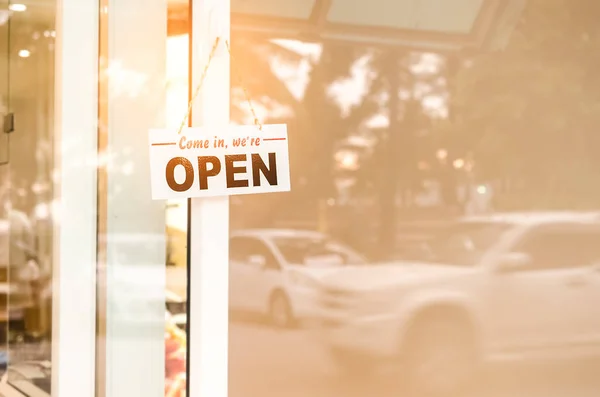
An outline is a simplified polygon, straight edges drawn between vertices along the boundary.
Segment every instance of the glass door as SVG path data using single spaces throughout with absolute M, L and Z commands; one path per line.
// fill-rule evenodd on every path
M 7 374 L 6 382 L 0 382 L 0 395 L 11 395 L 12 390 L 38 390 L 43 395 L 50 393 L 51 332 L 51 287 L 53 235 L 52 214 L 54 149 L 53 145 L 55 5 L 55 0 L 12 2 L 2 1 L 0 5 L 0 117 L 3 122 L 0 132 L 0 312 L 1 331 L 0 363 Z M 22 373 L 29 373 L 32 377 L 24 379 Z
M 9 329 L 8 300 L 8 289 L 9 285 L 8 272 L 10 261 L 10 222 L 9 218 L 10 208 L 10 178 L 9 171 L 10 149 L 10 135 L 4 132 L 4 118 L 8 113 L 8 89 L 9 81 L 8 77 L 9 19 L 9 1 L 1 0 L 0 5 L 0 121 L 2 121 L 0 129 L 0 370 L 4 372 L 8 363 L 8 333 Z

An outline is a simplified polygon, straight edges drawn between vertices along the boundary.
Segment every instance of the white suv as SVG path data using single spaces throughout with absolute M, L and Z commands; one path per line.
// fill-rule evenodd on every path
M 340 268 L 355 266 L 360 267 L 366 264 L 365 259 L 345 245 L 333 241 L 327 236 L 317 232 L 286 229 L 247 229 L 233 232 L 230 241 L 230 283 L 229 306 L 233 310 L 267 315 L 272 324 L 279 327 L 288 327 L 300 320 L 309 320 L 319 315 L 314 296 L 318 294 L 318 279 L 329 272 L 334 272 Z
M 495 360 L 577 358 L 592 355 L 600 357 L 600 216 L 596 213 L 526 213 L 522 214 L 502 214 L 467 218 L 453 225 L 429 246 L 421 261 L 342 269 L 321 279 L 322 339 L 340 366 L 364 372 L 380 364 L 400 364 L 408 386 L 417 388 L 419 396 L 442 395 L 468 384 L 480 364 Z

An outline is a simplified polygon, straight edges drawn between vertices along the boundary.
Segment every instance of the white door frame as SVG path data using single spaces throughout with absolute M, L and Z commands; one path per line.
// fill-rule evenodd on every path
M 96 292 L 96 250 L 97 234 L 96 229 L 97 199 L 96 166 L 98 130 L 98 46 L 99 0 L 58 0 L 56 6 L 55 89 L 55 126 L 54 130 L 55 168 L 58 172 L 54 189 L 55 208 L 53 212 L 54 220 L 52 300 L 52 395 L 56 397 L 91 397 L 95 395 Z
M 188 361 L 188 396 L 193 397 L 228 397 L 228 328 L 229 268 L 228 264 L 229 248 L 229 197 L 224 197 L 189 199 L 188 261 L 189 271 Z M 220 44 L 212 61 L 202 89 L 192 106 L 191 126 L 227 126 L 229 122 L 229 101 L 230 59 L 225 42 L 230 36 L 230 0 L 191 0 L 191 55 L 190 70 L 191 92 L 195 91 L 215 41 L 219 36 Z

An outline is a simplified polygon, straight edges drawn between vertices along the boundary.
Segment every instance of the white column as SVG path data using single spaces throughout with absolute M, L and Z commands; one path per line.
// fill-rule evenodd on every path
M 54 199 L 56 203 L 54 215 L 52 361 L 52 395 L 56 397 L 93 397 L 95 392 L 96 242 L 97 191 L 96 179 L 98 100 L 98 31 L 99 11 L 98 0 L 58 0 L 57 7 L 55 62 L 55 126 L 54 137 L 55 159 L 55 176 Z
M 99 343 L 99 382 L 105 382 L 98 389 L 102 397 L 140 396 L 147 397 L 164 397 L 165 353 L 164 337 L 165 327 L 165 202 L 151 200 L 149 168 L 148 129 L 165 127 L 166 46 L 167 34 L 167 0 L 117 0 L 108 2 L 107 13 L 106 69 L 102 71 L 101 78 L 107 83 L 105 125 L 102 153 L 104 171 L 103 182 L 106 190 L 101 192 L 107 200 L 99 215 L 105 221 L 106 235 L 101 236 L 104 251 L 104 266 L 99 269 L 105 282 L 103 293 L 104 319 L 105 341 Z
M 218 198 L 192 199 L 190 209 L 190 257 L 191 271 L 189 279 L 191 286 L 189 299 L 190 309 L 189 326 L 189 397 L 227 397 L 228 375 L 228 271 L 229 198 L 225 197 Z M 191 87 L 195 90 L 216 37 L 220 35 L 221 43 L 213 59 L 203 89 L 192 107 L 192 126 L 208 126 L 221 127 L 229 124 L 229 57 L 224 42 L 229 39 L 230 17 L 230 0 L 192 0 L 192 21 L 191 48 L 192 52 Z

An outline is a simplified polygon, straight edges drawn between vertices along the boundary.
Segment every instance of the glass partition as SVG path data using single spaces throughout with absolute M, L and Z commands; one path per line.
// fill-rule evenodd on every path
M 52 272 L 55 255 L 54 248 L 54 185 L 56 172 L 54 160 L 54 121 L 55 7 L 55 1 L 43 1 L 30 4 L 3 2 L 0 8 L 0 59 L 1 115 L 3 122 L 0 141 L 1 161 L 0 169 L 2 190 L 0 206 L 3 213 L 0 230 L 1 300 L 0 319 L 3 331 L 2 364 L 8 375 L 0 386 L 0 395 L 7 395 L 20 388 L 31 388 L 41 393 L 50 393 L 51 380 L 52 306 Z M 27 369 L 40 371 L 34 376 L 14 376 Z
M 10 157 L 10 135 L 0 130 L 0 281 L 4 287 L 0 298 L 0 319 L 1 323 L 0 336 L 0 361 L 4 371 L 8 363 L 8 271 L 10 264 L 10 222 L 9 218 L 10 206 L 10 177 L 8 164 Z M 8 2 L 4 1 L 0 6 L 0 15 L 2 15 L 0 26 L 0 95 L 2 106 L 1 112 L 2 116 L 8 114 L 8 74 L 9 68 L 8 59 L 9 27 L 8 21 L 9 17 Z M 2 130 L 5 124 L 2 123 Z
M 92 395 L 94 389 L 96 268 L 96 207 L 98 76 L 97 25 L 99 9 L 93 0 L 0 2 L 0 117 L 3 122 L 0 131 L 0 354 L 0 396 L 47 396 L 76 397 Z
M 55 3 L 51 0 L 32 5 L 20 7 L 14 3 L 9 4 L 9 47 L 7 52 L 9 81 L 6 104 L 7 112 L 5 121 L 14 123 L 14 130 L 10 134 L 9 152 L 10 214 L 10 254 L 9 283 L 11 291 L 8 304 L 11 323 L 9 327 L 9 342 L 11 365 L 23 360 L 50 360 L 49 340 L 51 333 L 51 284 L 53 249 L 53 226 L 52 222 L 54 157 L 54 91 Z

